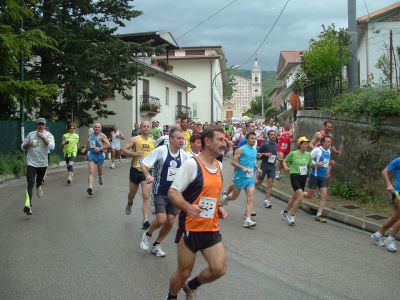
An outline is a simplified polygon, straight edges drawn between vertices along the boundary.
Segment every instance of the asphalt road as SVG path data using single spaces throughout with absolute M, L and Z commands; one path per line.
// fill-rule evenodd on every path
M 67 186 L 65 172 L 52 172 L 44 186 L 44 197 L 39 199 L 35 196 L 33 202 L 33 215 L 29 217 L 22 212 L 24 191 L 26 187 L 24 180 L 15 181 L 0 188 L 0 299 L 164 299 L 168 290 L 169 277 L 176 267 L 176 248 L 173 232 L 162 245 L 167 254 L 167 258 L 157 258 L 139 248 L 141 233 L 141 197 L 137 197 L 131 217 L 125 215 L 126 196 L 128 189 L 128 164 L 124 163 L 114 170 L 106 169 L 105 184 L 100 188 L 96 182 L 93 198 L 86 195 L 86 168 L 77 168 L 73 185 Z M 229 204 L 229 218 L 221 222 L 223 238 L 228 258 L 228 270 L 226 275 L 217 282 L 200 287 L 198 293 L 202 299 L 400 299 L 400 253 L 393 254 L 373 244 L 367 233 L 332 221 L 322 224 L 315 222 L 312 217 L 303 212 L 299 213 L 294 227 L 290 227 L 281 220 L 279 212 L 285 204 L 274 198 L 273 208 L 268 210 L 262 207 L 263 194 L 256 190 L 257 225 L 255 229 L 243 229 L 244 194 L 236 201 Z M 226 186 L 232 176 L 232 168 L 225 162 L 224 175 Z M 195 274 L 206 265 L 199 254 Z M 182 291 L 179 299 L 184 299 Z

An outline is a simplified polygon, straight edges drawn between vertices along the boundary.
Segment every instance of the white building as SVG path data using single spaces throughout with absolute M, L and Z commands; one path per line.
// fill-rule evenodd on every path
M 386 77 L 383 73 L 382 70 L 376 67 L 377 62 L 380 57 L 385 54 L 387 58 L 389 57 L 390 31 L 392 29 L 394 55 L 393 58 L 393 63 L 396 58 L 399 63 L 397 49 L 400 45 L 400 2 L 398 2 L 360 17 L 357 19 L 358 27 L 358 36 L 359 44 L 358 49 L 359 71 L 359 81 L 361 85 L 368 83 L 379 83 Z M 400 74 L 400 68 L 396 72 L 394 62 L 393 65 L 393 77 L 392 84 L 396 85 L 396 74 Z
M 252 95 L 252 99 L 262 95 L 262 73 L 260 67 L 259 69 L 257 58 L 256 58 L 253 66 L 251 72 L 252 77 L 251 81 Z
M 159 61 L 166 61 L 173 66 L 173 73 L 182 78 L 194 84 L 197 88 L 189 92 L 189 97 L 184 99 L 182 103 L 177 106 L 176 111 L 177 119 L 182 114 L 186 114 L 194 121 L 203 123 L 212 121 L 223 120 L 223 82 L 227 83 L 227 69 L 225 55 L 222 46 L 200 46 L 198 47 L 183 47 L 168 51 L 168 56 L 159 56 L 152 58 Z

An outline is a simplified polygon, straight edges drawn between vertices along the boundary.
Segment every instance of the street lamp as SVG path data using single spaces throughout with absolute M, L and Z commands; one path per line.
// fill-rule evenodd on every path
M 214 122 L 214 83 L 217 76 L 224 72 L 228 70 L 231 70 L 236 69 L 240 67 L 240 65 L 235 65 L 231 67 L 226 69 L 222 70 L 213 77 L 211 84 L 211 122 Z

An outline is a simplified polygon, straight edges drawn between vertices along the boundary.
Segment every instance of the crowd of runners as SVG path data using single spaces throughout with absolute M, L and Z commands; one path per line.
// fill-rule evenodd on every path
M 199 286 L 216 280 L 226 272 L 226 257 L 218 220 L 226 218 L 228 203 L 237 199 L 243 189 L 246 196 L 243 227 L 252 229 L 256 226 L 254 206 L 255 185 L 260 185 L 266 180 L 264 207 L 269 210 L 273 205 L 271 196 L 274 180 L 279 180 L 287 173 L 294 193 L 287 205 L 281 212 L 282 219 L 290 226 L 296 225 L 295 218 L 304 197 L 311 198 L 316 194 L 319 198 L 319 207 L 315 217 L 316 222 L 326 223 L 323 213 L 328 196 L 328 184 L 335 162 L 331 155 L 340 156 L 341 152 L 336 149 L 332 132 L 333 126 L 332 121 L 324 121 L 322 128 L 310 139 L 304 136 L 294 139 L 294 124 L 286 123 L 279 129 L 272 117 L 264 127 L 251 121 L 245 124 L 227 125 L 219 121 L 214 124 L 191 123 L 184 117 L 176 125 L 160 128 L 158 122 L 144 121 L 140 124 L 135 124 L 131 137 L 123 145 L 124 135 L 115 124 L 109 137 L 104 134 L 100 123 L 94 123 L 89 132 L 89 136 L 82 150 L 86 155 L 88 166 L 88 178 L 87 195 L 94 195 L 94 181 L 96 170 L 99 185 L 104 185 L 104 163 L 107 149 L 111 148 L 111 168 L 116 169 L 116 160 L 122 156 L 131 158 L 129 178 L 129 190 L 125 212 L 129 216 L 140 185 L 142 204 L 142 220 L 140 225 L 144 231 L 138 244 L 140 248 L 159 257 L 167 256 L 161 244 L 169 234 L 178 216 L 178 228 L 175 238 L 177 244 L 178 264 L 176 272 L 172 274 L 167 299 L 177 299 L 178 292 L 183 288 L 187 299 L 195 299 L 195 292 Z M 38 198 L 43 196 L 42 182 L 48 165 L 48 151 L 55 148 L 54 136 L 46 129 L 46 119 L 40 118 L 36 120 L 36 130 L 27 135 L 22 145 L 27 152 L 27 187 L 24 210 L 27 215 L 32 215 L 32 200 L 35 181 Z M 395 237 L 400 229 L 400 156 L 389 163 L 382 173 L 388 191 L 392 196 L 393 214 L 371 238 L 380 246 L 386 246 L 389 251 L 397 252 Z M 67 169 L 67 184 L 73 184 L 74 162 L 79 150 L 79 137 L 74 123 L 69 123 L 61 141 Z M 232 154 L 230 162 L 234 169 L 232 181 L 223 191 L 222 168 Z M 204 257 L 208 266 L 197 275 L 190 278 L 198 250 Z M 150 219 L 151 200 L 154 205 L 155 218 Z M 395 175 L 395 185 L 390 181 L 389 173 Z M 385 237 L 391 227 L 391 232 Z

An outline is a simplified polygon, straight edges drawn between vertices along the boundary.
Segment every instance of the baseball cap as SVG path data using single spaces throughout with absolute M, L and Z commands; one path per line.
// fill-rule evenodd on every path
M 38 118 L 35 122 L 35 124 L 40 124 L 41 123 L 46 125 L 47 123 L 45 118 Z
M 304 142 L 310 142 L 310 141 L 307 137 L 303 136 L 298 139 L 298 144 L 300 144 Z

